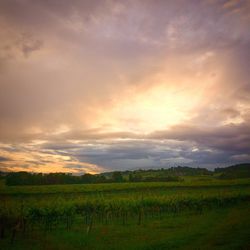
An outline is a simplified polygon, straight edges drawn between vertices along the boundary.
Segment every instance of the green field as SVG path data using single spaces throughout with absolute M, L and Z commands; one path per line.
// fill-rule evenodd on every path
M 220 180 L 213 176 L 197 176 L 193 177 L 186 177 L 180 182 L 89 184 L 55 185 L 47 186 L 5 186 L 3 181 L 0 186 L 1 206 L 0 204 L 1 232 L 0 249 L 134 249 L 250 249 L 250 179 Z

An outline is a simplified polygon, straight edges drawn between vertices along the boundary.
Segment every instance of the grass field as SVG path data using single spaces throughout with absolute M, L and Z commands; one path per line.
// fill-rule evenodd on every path
M 8 187 L 1 183 L 0 188 L 1 206 L 0 204 L 1 231 L 0 249 L 149 249 L 249 249 L 250 245 L 250 179 L 219 180 L 214 177 L 197 176 L 195 177 L 185 177 L 183 182 L 147 183 L 130 183 L 67 185 L 41 186 L 14 186 Z

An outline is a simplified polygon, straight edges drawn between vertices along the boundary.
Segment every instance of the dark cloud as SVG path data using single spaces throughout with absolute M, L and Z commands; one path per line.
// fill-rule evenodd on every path
M 9 158 L 4 157 L 0 156 L 0 162 L 11 161 L 11 159 Z
M 220 112 L 223 114 L 224 114 L 229 117 L 232 118 L 236 117 L 240 115 L 240 111 L 237 110 L 232 108 L 228 108 L 224 109 Z
M 249 145 L 250 135 L 250 128 L 249 124 L 244 124 L 237 124 L 239 125 L 232 124 L 226 125 L 219 127 L 209 127 L 201 128 L 194 126 L 186 126 L 184 125 L 176 126 L 169 130 L 155 132 L 150 135 L 151 138 L 160 139 L 171 139 L 183 141 L 193 141 L 199 145 L 203 145 L 210 148 L 227 152 L 234 154 L 241 152 L 248 153 L 249 155 L 250 149 Z
M 201 166 L 206 167 L 213 168 L 216 166 L 223 166 L 237 161 L 237 156 L 235 159 L 233 151 L 225 151 L 213 148 L 190 141 L 166 140 L 150 140 L 145 140 L 105 141 L 107 142 L 99 141 L 88 141 L 88 143 L 83 141 L 76 144 L 72 143 L 65 145 L 61 145 L 57 143 L 51 144 L 44 144 L 42 148 L 47 148 L 51 150 L 55 150 L 53 154 L 59 154 L 72 156 L 80 162 L 89 162 L 93 164 L 102 165 L 106 170 L 142 168 L 147 167 L 151 168 L 168 167 L 179 165 Z
M 31 37 L 27 36 L 24 33 L 23 36 L 22 41 L 20 41 L 20 43 L 21 49 L 25 57 L 27 57 L 33 52 L 42 48 L 43 44 L 43 41 L 35 39 Z

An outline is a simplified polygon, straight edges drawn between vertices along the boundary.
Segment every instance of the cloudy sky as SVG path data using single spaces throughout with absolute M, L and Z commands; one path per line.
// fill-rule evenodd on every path
M 249 78 L 250 52 L 250 0 L 244 0 L 70 0 L 0 0 L 0 170 L 5 171 L 64 172 L 81 173 L 85 172 L 96 173 L 106 171 L 145 168 L 156 168 L 185 165 L 211 168 L 250 161 L 250 82 Z

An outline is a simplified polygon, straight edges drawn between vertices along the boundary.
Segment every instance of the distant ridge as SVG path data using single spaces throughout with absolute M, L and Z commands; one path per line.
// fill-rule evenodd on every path
M 97 174 L 90 174 L 86 173 L 82 175 L 74 176 L 72 174 L 64 173 L 51 173 L 47 174 L 37 173 L 31 173 L 23 171 L 19 172 L 14 172 L 6 173 L 0 172 L 0 178 L 5 180 L 6 185 L 42 185 L 65 184 L 77 184 L 100 183 L 109 183 L 132 182 L 176 182 L 183 181 L 184 176 L 213 176 L 214 178 L 225 179 L 250 178 L 250 163 L 242 163 L 223 168 L 216 168 L 213 172 L 205 168 L 196 168 L 184 166 L 173 167 L 169 168 L 153 169 L 142 170 L 142 169 L 131 171 L 116 171 Z
M 250 163 L 241 163 L 243 164 L 238 164 L 234 165 L 224 168 L 216 168 L 214 172 L 216 173 L 220 173 L 220 178 L 225 179 L 243 178 L 250 178 Z

